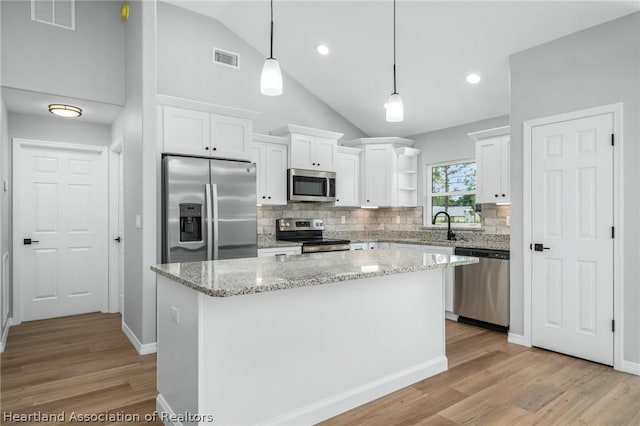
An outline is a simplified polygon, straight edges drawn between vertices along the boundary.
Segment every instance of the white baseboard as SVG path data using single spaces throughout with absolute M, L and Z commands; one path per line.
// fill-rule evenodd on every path
M 529 346 L 531 345 L 527 345 L 525 341 L 525 337 L 522 335 L 512 333 L 508 333 L 508 342 L 510 343 L 517 344 L 523 346 Z
M 443 356 L 365 384 L 314 403 L 308 405 L 260 423 L 260 425 L 288 425 L 295 424 L 300 425 L 315 424 L 330 418 L 395 391 L 447 370 L 449 361 Z
M 123 320 L 122 325 L 122 330 L 128 338 L 140 356 L 141 355 L 145 355 L 157 352 L 157 343 L 155 342 L 147 344 L 142 344 L 133 332 L 129 328 Z
M 8 318 L 5 324 L 4 330 L 3 330 L 0 343 L 0 353 L 4 352 L 4 350 L 6 347 L 6 345 L 9 329 L 13 324 L 12 323 L 12 318 Z
M 447 311 L 445 311 L 445 319 L 455 321 L 457 322 L 458 320 L 458 315 L 454 314 L 454 313 Z
M 171 407 L 161 394 L 158 394 L 156 400 L 156 412 L 160 421 L 162 421 L 164 425 L 182 426 L 181 422 L 177 420 L 170 420 L 176 418 L 175 413 Z
M 636 363 L 628 361 L 623 360 L 621 366 L 617 370 L 631 374 L 637 375 L 640 376 L 640 363 Z

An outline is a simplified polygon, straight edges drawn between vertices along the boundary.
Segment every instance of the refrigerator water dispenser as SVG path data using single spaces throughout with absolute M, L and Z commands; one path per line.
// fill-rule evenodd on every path
M 186 203 L 182 203 L 179 205 L 180 209 L 180 241 L 183 242 L 202 241 L 202 204 Z

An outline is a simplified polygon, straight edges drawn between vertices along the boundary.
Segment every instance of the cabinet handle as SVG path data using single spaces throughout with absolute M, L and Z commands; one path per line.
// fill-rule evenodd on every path
M 341 201 L 339 200 L 341 199 L 336 199 L 337 202 Z
M 262 199 L 265 199 L 267 197 L 263 196 L 262 195 Z
M 320 163 L 317 163 L 317 166 L 320 166 Z
M 205 150 L 209 150 L 209 147 L 205 147 Z
M 213 151 L 216 151 L 218 149 L 215 147 L 213 147 Z
M 505 194 L 502 194 L 502 197 L 505 197 Z
M 271 199 L 271 196 L 268 196 L 268 199 Z
M 317 165 L 315 164 L 317 163 L 312 163 L 313 166 Z
M 496 194 L 495 193 L 495 197 L 498 197 L 500 195 Z
M 367 203 L 371 201 L 370 200 L 366 200 Z

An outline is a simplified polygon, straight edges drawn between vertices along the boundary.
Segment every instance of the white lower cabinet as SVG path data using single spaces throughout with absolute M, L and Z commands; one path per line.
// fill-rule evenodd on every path
M 257 253 L 257 257 L 270 257 L 292 255 L 296 255 L 301 254 L 301 247 L 284 247 L 280 248 L 266 248 L 258 249 Z
M 454 248 L 445 246 L 434 246 L 414 244 L 391 243 L 389 248 L 400 250 L 409 250 L 427 253 L 450 255 L 454 254 Z M 445 316 L 449 319 L 457 320 L 457 316 L 453 312 L 454 272 L 454 267 L 449 267 L 445 269 Z
M 364 250 L 368 249 L 368 244 L 370 243 L 351 243 L 350 246 L 350 250 L 354 251 L 355 250 Z

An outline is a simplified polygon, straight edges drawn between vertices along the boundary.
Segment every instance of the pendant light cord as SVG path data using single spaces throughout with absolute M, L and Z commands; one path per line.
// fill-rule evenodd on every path
M 394 0 L 393 5 L 393 74 L 394 90 L 393 94 L 397 94 L 396 79 L 396 0 Z
M 271 18 L 270 47 L 270 55 L 269 59 L 273 59 L 273 24 L 274 26 L 273 19 L 273 0 L 271 0 L 270 4 L 271 14 Z

